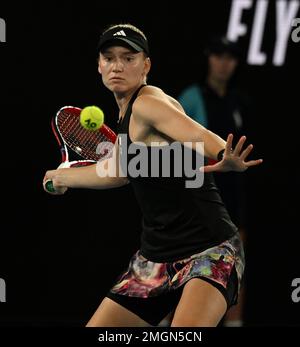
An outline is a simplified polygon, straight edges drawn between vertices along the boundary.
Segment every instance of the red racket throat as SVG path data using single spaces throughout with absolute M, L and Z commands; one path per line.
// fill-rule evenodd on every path
M 68 152 L 63 150 L 63 145 L 62 141 L 74 152 L 84 159 L 98 161 L 107 156 L 107 155 L 116 139 L 116 134 L 104 124 L 103 124 L 101 128 L 95 131 L 84 129 L 80 123 L 80 115 L 81 109 L 79 108 L 67 106 L 60 109 L 52 123 L 52 128 L 55 134 L 57 140 L 62 150 L 62 161 L 69 161 Z
M 81 108 L 70 106 L 65 106 L 60 109 L 52 120 L 51 124 L 52 130 L 59 145 L 62 159 L 61 167 L 77 167 L 89 165 L 109 157 L 112 153 L 112 149 L 117 138 L 116 134 L 107 126 L 104 123 L 99 130 L 93 131 L 85 129 L 80 123 L 80 118 Z M 52 181 L 47 181 L 45 187 L 50 192 L 55 192 Z

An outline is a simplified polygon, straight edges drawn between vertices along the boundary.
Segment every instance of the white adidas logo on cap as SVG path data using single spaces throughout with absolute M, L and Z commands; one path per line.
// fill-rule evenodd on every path
M 115 36 L 126 36 L 126 33 L 122 30 L 120 31 L 119 31 L 112 35 Z

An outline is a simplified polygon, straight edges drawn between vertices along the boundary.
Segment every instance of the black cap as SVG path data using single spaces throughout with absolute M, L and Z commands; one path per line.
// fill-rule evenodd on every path
M 124 43 L 134 50 L 138 52 L 144 51 L 149 56 L 149 49 L 147 40 L 139 33 L 129 28 L 120 26 L 115 26 L 108 30 L 101 35 L 98 46 L 98 51 L 102 51 L 105 47 L 106 48 L 115 44 L 119 41 L 119 43 Z
M 205 51 L 206 55 L 214 54 L 219 55 L 227 53 L 231 55 L 236 58 L 239 58 L 240 54 L 239 48 L 235 42 L 229 40 L 224 36 L 220 36 L 216 37 L 213 37 L 210 41 Z

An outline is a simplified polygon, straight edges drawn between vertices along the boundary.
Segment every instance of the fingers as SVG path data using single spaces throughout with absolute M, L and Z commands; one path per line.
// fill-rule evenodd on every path
M 48 170 L 45 174 L 44 179 L 43 177 L 43 182 L 45 182 L 47 180 L 51 180 L 55 177 L 57 170 Z
M 43 183 L 43 187 L 46 192 L 52 195 L 60 195 L 64 194 L 67 190 L 68 188 L 64 186 L 59 185 L 56 181 L 55 183 L 55 179 L 53 180 L 47 180 L 44 182 Z M 53 191 L 48 189 L 47 188 L 47 184 L 48 182 L 52 182 L 52 186 L 54 190 Z
M 50 194 L 55 195 L 56 195 L 56 190 L 54 189 L 53 182 L 52 180 L 47 179 L 43 181 L 43 187 L 44 191 Z M 49 189 L 49 182 L 53 183 L 50 185 L 52 186 L 54 190 L 53 191 Z
M 231 153 L 232 148 L 233 134 L 229 134 L 227 138 L 227 141 L 225 147 L 224 155 L 230 155 Z
M 253 145 L 251 144 L 249 145 L 248 145 L 246 149 L 242 152 L 240 156 L 241 160 L 243 160 L 244 161 L 252 150 L 253 149 Z
M 200 169 L 200 172 L 206 173 L 209 172 L 213 172 L 213 169 L 211 165 L 206 166 L 200 167 L 199 171 Z
M 263 159 L 259 159 L 257 160 L 251 160 L 245 163 L 246 166 L 248 167 L 258 165 L 262 163 L 263 161 Z
M 252 160 L 245 162 L 245 161 L 247 157 L 250 153 L 252 150 L 254 146 L 251 143 L 242 153 L 240 156 L 240 158 L 244 163 L 247 167 L 258 165 L 262 163 L 264 159 Z
M 64 194 L 67 190 L 68 188 L 65 186 L 63 184 L 57 176 L 57 170 L 51 170 L 47 171 L 43 179 L 43 189 L 48 193 L 54 195 L 60 195 Z M 46 188 L 46 184 L 50 181 L 52 181 L 52 185 L 54 189 L 54 191 L 50 191 Z
M 235 147 L 232 153 L 234 156 L 238 156 L 244 163 L 247 157 L 253 149 L 254 146 L 252 144 L 248 145 L 246 149 L 242 150 L 246 140 L 246 136 L 242 136 Z M 249 166 L 257 165 L 263 162 L 262 158 L 257 160 L 252 160 L 246 163 L 252 163 Z M 233 136 L 230 134 L 228 137 L 232 145 L 232 140 Z
M 242 149 L 246 140 L 246 136 L 242 136 L 239 140 L 233 151 L 233 155 L 238 156 L 239 156 Z
M 220 171 L 220 167 L 221 167 L 220 163 L 217 163 L 213 165 L 208 165 L 200 167 L 199 171 L 205 173 L 212 172 Z

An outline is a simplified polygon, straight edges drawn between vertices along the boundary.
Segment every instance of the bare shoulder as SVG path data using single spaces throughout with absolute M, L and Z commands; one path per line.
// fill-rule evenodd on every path
M 184 112 L 183 108 L 177 100 L 164 92 L 162 89 L 154 86 L 147 85 L 147 86 L 142 89 L 139 94 L 133 105 L 133 109 L 137 109 L 135 110 L 140 111 L 145 107 L 150 107 L 157 102 L 169 104 L 181 111 Z

